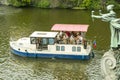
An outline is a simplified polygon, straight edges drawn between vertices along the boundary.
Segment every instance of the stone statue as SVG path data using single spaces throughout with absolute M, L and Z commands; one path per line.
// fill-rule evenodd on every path
M 107 7 L 107 11 L 109 11 L 108 13 L 104 14 L 101 13 L 101 9 L 99 12 L 99 15 L 94 15 L 94 11 L 92 11 L 92 13 L 91 17 L 94 18 L 99 18 L 103 20 L 101 21 L 109 22 L 110 24 L 111 35 L 111 39 L 110 50 L 106 52 L 105 53 L 102 58 L 101 61 L 101 72 L 103 73 L 101 73 L 103 77 L 103 80 L 119 80 L 120 78 L 120 68 L 119 70 L 120 66 L 120 18 L 116 18 L 116 14 L 113 10 L 114 5 L 108 5 Z M 116 50 L 113 50 L 114 49 Z
M 114 5 L 108 5 L 107 7 L 107 11 L 109 11 L 109 13 L 103 14 L 102 14 L 100 9 L 99 14 L 98 16 L 97 16 L 93 14 L 94 12 L 93 10 L 92 12 L 92 16 L 90 17 L 95 18 L 101 18 L 102 20 L 103 21 L 110 22 L 111 38 L 111 43 L 110 47 L 113 48 L 119 48 L 120 46 L 120 18 L 116 18 L 116 14 L 113 10 Z
M 116 59 L 114 58 L 114 54 L 116 54 L 112 51 L 110 50 L 106 52 L 103 56 L 101 60 L 101 75 L 102 73 L 103 80 L 116 80 L 117 79 L 116 72 L 114 70 L 116 67 Z

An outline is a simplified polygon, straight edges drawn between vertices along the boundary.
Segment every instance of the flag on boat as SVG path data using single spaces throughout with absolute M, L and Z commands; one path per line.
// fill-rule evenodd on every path
M 93 43 L 93 47 L 96 48 L 96 40 L 94 40 Z

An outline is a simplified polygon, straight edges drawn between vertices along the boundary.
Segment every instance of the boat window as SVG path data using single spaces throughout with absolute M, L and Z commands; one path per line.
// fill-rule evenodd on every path
M 54 39 L 52 38 L 49 39 L 49 44 L 54 44 Z
M 60 46 L 56 46 L 56 51 L 60 51 Z
M 81 47 L 77 47 L 77 52 L 80 52 L 81 51 Z
M 47 44 L 47 39 L 45 38 L 43 38 L 42 41 L 43 44 Z
M 36 38 L 35 37 L 31 37 L 30 40 L 31 44 L 35 44 L 36 42 Z
M 63 46 L 61 46 L 61 51 L 65 51 L 65 47 Z
M 76 51 L 76 47 L 74 45 L 72 48 L 73 53 L 74 52 Z

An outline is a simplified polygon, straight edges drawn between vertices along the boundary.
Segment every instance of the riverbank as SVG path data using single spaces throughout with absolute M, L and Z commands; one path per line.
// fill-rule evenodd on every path
M 120 9 L 120 1 L 118 0 L 109 0 L 111 1 L 103 0 L 95 0 L 97 1 L 89 0 L 81 0 L 83 1 L 79 0 L 0 0 L 0 4 L 5 5 L 17 7 L 29 7 L 27 6 L 32 7 L 47 8 L 62 8 L 77 9 L 106 9 L 106 5 L 113 4 L 115 5 L 115 9 Z

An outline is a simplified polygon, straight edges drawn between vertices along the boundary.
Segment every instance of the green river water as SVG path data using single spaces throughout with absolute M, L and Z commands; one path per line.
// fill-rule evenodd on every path
M 110 34 L 109 23 L 105 22 L 103 22 L 100 20 L 96 20 L 93 22 L 90 16 L 91 15 L 91 11 L 84 10 L 80 10 L 60 9 L 49 9 L 29 8 L 17 8 L 2 6 L 0 6 L 0 80 L 92 80 L 92 76 L 97 77 L 98 79 L 99 76 L 99 69 L 99 65 L 97 65 L 96 70 L 94 66 L 94 65 L 99 63 L 100 59 L 104 52 L 108 50 L 109 49 L 110 41 Z M 57 23 L 76 24 L 88 24 L 90 25 L 88 31 L 86 35 L 87 39 L 92 40 L 96 39 L 97 43 L 97 47 L 98 48 L 94 49 L 95 54 L 95 58 L 87 61 L 74 60 L 52 59 L 29 58 L 21 57 L 11 54 L 10 50 L 9 41 L 12 40 L 16 40 L 22 37 L 26 37 L 30 35 L 33 31 L 41 31 L 45 30 L 46 31 L 50 31 L 50 28 Z M 93 79 L 96 80 L 98 80 L 97 79 Z

